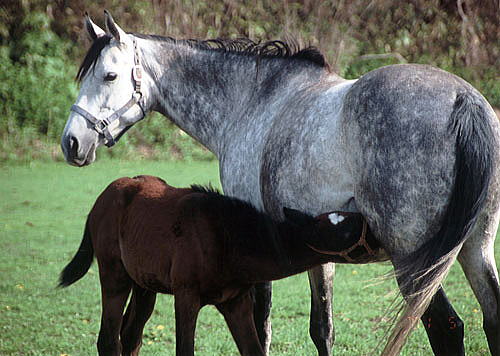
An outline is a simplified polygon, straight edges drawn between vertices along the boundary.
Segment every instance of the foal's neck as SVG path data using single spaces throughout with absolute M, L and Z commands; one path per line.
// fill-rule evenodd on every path
M 258 120 L 264 117 L 269 117 L 269 106 L 275 106 L 293 91 L 297 91 L 311 83 L 316 82 L 321 75 L 325 73 L 325 69 L 311 63 L 285 58 L 259 58 L 254 55 L 219 49 L 202 49 L 182 41 L 162 39 L 139 39 L 139 45 L 143 53 L 143 65 L 154 83 L 151 98 L 152 109 L 166 115 L 178 126 L 205 146 L 220 158 L 225 149 L 225 136 L 242 129 L 240 124 L 247 124 L 249 120 Z
M 311 268 L 331 261 L 330 256 L 317 253 L 307 246 L 307 238 L 304 231 L 286 222 L 282 222 L 275 224 L 271 230 L 272 236 L 265 234 L 259 235 L 255 242 L 261 246 L 260 253 L 254 255 L 254 259 L 249 259 L 244 267 L 249 270 L 244 274 L 250 278 L 252 283 L 280 279 L 295 274 L 303 272 Z

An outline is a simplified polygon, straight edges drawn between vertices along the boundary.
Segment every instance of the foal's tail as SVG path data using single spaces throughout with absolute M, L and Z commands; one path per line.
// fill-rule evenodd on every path
M 425 311 L 455 259 L 463 243 L 467 238 L 486 202 L 489 184 L 494 171 L 497 149 L 496 134 L 491 123 L 492 119 L 486 108 L 484 100 L 474 93 L 469 91 L 457 95 L 449 125 L 450 135 L 456 136 L 456 171 L 455 182 L 447 209 L 444 216 L 442 226 L 435 236 L 413 253 L 397 263 L 396 276 L 406 301 L 406 305 L 389 338 L 382 354 L 386 356 L 398 355 L 408 335 Z
M 70 262 L 64 269 L 61 273 L 59 281 L 59 287 L 66 287 L 76 282 L 86 274 L 90 267 L 93 261 L 94 252 L 91 240 L 89 225 L 89 219 L 88 217 L 85 227 L 83 238 L 81 242 L 80 246 L 77 252 L 73 258 Z

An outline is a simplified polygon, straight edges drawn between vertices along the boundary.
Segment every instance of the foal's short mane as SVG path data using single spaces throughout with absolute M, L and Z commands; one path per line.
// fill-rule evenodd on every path
M 329 70 L 329 66 L 323 54 L 315 47 L 311 46 L 301 49 L 297 43 L 293 41 L 289 43 L 280 40 L 276 40 L 264 42 L 256 42 L 247 38 L 231 39 L 217 39 L 199 40 L 195 39 L 179 40 L 169 37 L 131 33 L 134 37 L 159 41 L 185 44 L 194 48 L 238 54 L 260 58 L 285 58 L 306 61 Z M 84 59 L 77 73 L 76 80 L 80 82 L 84 78 L 88 71 L 94 67 L 103 49 L 110 43 L 112 36 L 108 34 L 99 37 L 93 42 Z
M 273 220 L 266 214 L 258 210 L 251 204 L 240 199 L 224 195 L 217 189 L 210 185 L 205 186 L 197 185 L 191 185 L 190 188 L 196 193 L 201 193 L 205 196 L 204 198 L 213 208 L 219 214 L 226 215 L 229 217 L 233 217 L 236 215 L 244 216 L 246 220 L 257 222 L 267 225 L 269 224 L 273 224 Z
M 261 249 L 267 251 L 273 251 L 277 259 L 284 262 L 288 261 L 288 257 L 284 254 L 286 250 L 279 235 L 280 233 L 278 223 L 269 216 L 255 208 L 252 204 L 236 198 L 223 195 L 216 189 L 211 186 L 192 185 L 190 188 L 195 192 L 203 194 L 204 207 L 209 207 L 209 210 L 216 212 L 217 216 L 222 217 L 219 221 L 226 222 L 224 229 L 233 232 L 228 235 L 233 239 L 239 239 L 237 242 L 252 249 Z M 235 227 L 239 233 L 234 232 Z

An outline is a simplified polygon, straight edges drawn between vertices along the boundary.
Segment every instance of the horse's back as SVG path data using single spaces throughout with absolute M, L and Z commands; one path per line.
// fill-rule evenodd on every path
M 455 181 L 456 148 L 457 140 L 451 120 L 459 94 L 469 96 L 474 105 L 482 107 L 491 126 L 498 128 L 498 123 L 488 103 L 474 88 L 460 78 L 439 69 L 420 65 L 397 65 L 382 68 L 371 72 L 360 78 L 352 87 L 346 97 L 343 109 L 343 132 L 351 147 L 349 165 L 352 173 L 356 206 L 367 218 L 375 232 L 384 240 L 384 244 L 392 251 L 411 251 L 439 230 Z
M 177 190 L 158 177 L 150 176 L 137 176 L 132 178 L 128 177 L 123 177 L 115 180 L 106 187 L 96 200 L 92 209 L 89 214 L 89 225 L 95 246 L 97 257 L 100 251 L 108 255 L 112 252 L 116 256 L 120 251 L 109 251 L 108 246 L 118 246 L 119 232 L 127 228 L 130 230 L 130 224 L 137 226 L 147 226 L 153 222 L 159 220 L 162 211 L 156 207 L 166 201 L 168 197 L 175 194 Z

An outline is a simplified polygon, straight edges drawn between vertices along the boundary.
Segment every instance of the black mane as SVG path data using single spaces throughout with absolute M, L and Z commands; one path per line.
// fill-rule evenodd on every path
M 83 79 L 90 69 L 94 68 L 97 61 L 103 48 L 107 46 L 111 42 L 112 36 L 108 34 L 104 34 L 106 35 L 101 36 L 94 40 L 83 61 L 79 69 L 77 74 L 76 79 L 79 83 Z
M 329 66 L 324 55 L 317 48 L 312 46 L 302 49 L 294 42 L 288 43 L 280 40 L 276 40 L 264 42 L 256 42 L 247 38 L 231 39 L 217 39 L 199 40 L 195 39 L 179 40 L 173 38 L 156 35 L 146 35 L 134 33 L 132 34 L 138 38 L 155 40 L 159 41 L 180 43 L 188 45 L 194 48 L 240 54 L 260 58 L 285 58 L 301 60 L 309 62 L 329 70 Z M 85 76 L 95 65 L 103 48 L 109 44 L 112 38 L 108 33 L 99 37 L 93 42 L 84 59 L 77 73 L 76 80 L 80 82 Z
M 203 40 L 194 39 L 178 40 L 171 37 L 167 37 L 156 35 L 146 35 L 134 33 L 133 35 L 139 38 L 170 42 L 182 43 L 190 46 L 194 48 L 209 50 L 213 50 L 230 53 L 235 53 L 262 58 L 284 58 L 297 59 L 311 62 L 321 67 L 329 69 L 329 66 L 324 56 L 317 47 L 311 46 L 301 49 L 297 43 L 293 41 L 289 43 L 281 40 L 275 40 L 263 42 L 257 42 L 247 38 L 229 39 L 224 39 L 220 38 Z
M 274 224 L 274 221 L 266 214 L 260 211 L 251 204 L 237 198 L 224 195 L 217 189 L 210 185 L 205 186 L 197 185 L 191 185 L 190 187 L 193 192 L 202 193 L 213 208 L 213 210 L 223 215 L 232 216 L 238 214 L 245 217 L 245 219 L 256 221 L 265 225 Z

